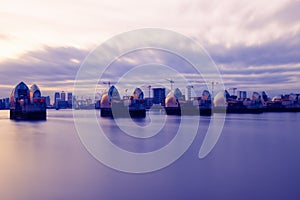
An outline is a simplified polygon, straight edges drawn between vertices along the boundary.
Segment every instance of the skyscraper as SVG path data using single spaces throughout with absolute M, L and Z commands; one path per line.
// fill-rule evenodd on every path
M 68 94 L 67 92 L 67 99 L 69 108 L 72 108 L 72 97 L 73 99 L 72 94 L 70 91 Z
M 246 99 L 247 97 L 247 92 L 245 91 L 238 91 L 238 93 L 237 97 L 240 99 Z
M 187 100 L 191 100 L 192 98 L 191 99 L 192 95 L 192 90 L 193 86 L 189 85 L 185 88 L 187 88 Z
M 60 93 L 59 92 L 55 92 L 54 97 L 54 106 L 57 106 L 58 102 L 60 99 Z
M 66 101 L 66 94 L 63 90 L 61 93 L 61 101 Z
M 156 104 L 162 104 L 160 105 L 164 106 L 165 100 L 165 88 L 153 88 L 153 103 Z

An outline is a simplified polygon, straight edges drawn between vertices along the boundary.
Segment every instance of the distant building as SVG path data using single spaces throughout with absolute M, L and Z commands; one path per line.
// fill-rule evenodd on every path
M 63 90 L 61 93 L 60 99 L 61 97 L 61 101 L 66 101 L 66 94 Z
M 9 109 L 10 105 L 10 99 L 9 98 L 5 98 L 5 109 Z
M 193 86 L 189 85 L 185 88 L 187 88 L 187 100 L 192 100 L 192 90 Z
M 72 108 L 72 105 L 73 97 L 71 92 L 69 92 L 68 94 L 67 92 L 67 97 L 68 107 L 71 108 Z
M 93 104 L 93 100 L 91 98 L 87 98 L 86 100 L 86 104 L 89 105 Z
M 153 105 L 153 98 L 145 98 L 145 105 L 146 109 L 150 109 Z
M 246 99 L 247 97 L 247 92 L 245 91 L 238 91 L 238 92 L 237 96 L 238 94 L 237 98 L 240 99 Z
M 30 101 L 33 102 L 37 99 L 40 99 L 41 97 L 41 93 L 39 87 L 35 84 L 33 84 L 30 88 Z
M 271 101 L 271 100 L 270 96 L 269 98 L 265 91 L 262 92 L 262 97 L 265 102 L 270 101 Z M 298 97 L 298 96 L 297 95 L 297 97 Z
M 174 90 L 174 94 L 178 99 L 180 101 L 184 101 L 185 99 L 185 97 L 182 93 L 179 88 L 177 88 Z
M 64 101 L 60 100 L 59 102 L 58 100 L 57 106 L 54 108 L 59 109 L 67 109 L 68 107 L 69 106 L 67 101 Z
M 12 90 L 10 98 L 10 119 L 23 120 L 46 120 L 47 115 L 46 112 L 46 105 L 45 101 L 41 96 L 41 92 L 38 87 L 38 86 L 34 84 L 30 88 L 29 90 L 28 86 L 23 82 L 21 82 Z
M 72 108 L 72 103 L 74 98 L 71 92 L 67 93 L 65 91 L 60 92 L 62 93 L 56 92 L 55 91 L 54 100 L 54 105 L 53 103 L 54 108 L 59 109 L 63 109 Z M 67 97 L 66 95 L 67 94 Z
M 96 100 L 95 105 L 95 109 L 100 109 L 100 100 Z
M 0 109 L 9 109 L 10 105 L 9 98 L 2 98 L 4 99 L 0 99 Z
M 50 96 L 43 96 L 45 97 L 41 97 L 45 99 L 46 106 L 49 107 L 51 106 L 50 101 L 50 99 L 51 101 Z
M 163 106 L 165 103 L 165 99 L 166 97 L 165 92 L 165 88 L 154 88 L 152 89 L 153 91 L 153 103 L 156 104 L 161 104 Z
M 60 101 L 60 93 L 59 92 L 55 92 L 54 97 L 54 102 L 53 106 L 56 107 L 58 104 L 59 99 Z

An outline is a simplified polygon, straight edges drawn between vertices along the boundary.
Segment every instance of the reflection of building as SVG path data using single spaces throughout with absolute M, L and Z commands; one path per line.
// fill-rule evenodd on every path
M 165 88 L 153 88 L 153 103 L 156 104 L 161 104 L 163 107 L 165 103 L 165 97 L 166 99 L 165 92 Z

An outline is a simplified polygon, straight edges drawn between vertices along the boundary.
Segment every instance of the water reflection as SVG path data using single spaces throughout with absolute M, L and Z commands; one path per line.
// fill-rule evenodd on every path
M 204 199 L 210 200 L 221 199 L 299 199 L 300 195 L 298 188 L 300 184 L 300 161 L 299 157 L 300 145 L 300 113 L 266 113 L 259 115 L 227 115 L 223 132 L 217 144 L 211 153 L 203 160 L 198 159 L 197 154 L 209 123 L 209 117 L 201 117 L 199 124 L 199 132 L 192 145 L 182 157 L 170 166 L 161 170 L 151 173 L 137 175 L 122 173 L 111 169 L 96 161 L 86 150 L 81 143 L 75 129 L 71 111 L 53 111 L 48 111 L 48 120 L 44 122 L 17 122 L 9 120 L 7 111 L 0 111 L 0 199 L 17 200 L 29 199 L 33 200 L 46 199 L 108 199 Z M 123 133 L 111 119 L 98 118 L 108 138 L 113 142 L 121 147 L 134 152 L 146 152 L 155 150 L 170 142 L 176 132 L 180 120 L 175 116 L 166 117 L 167 122 L 159 134 L 147 139 L 138 139 Z M 149 118 L 135 123 L 147 126 Z

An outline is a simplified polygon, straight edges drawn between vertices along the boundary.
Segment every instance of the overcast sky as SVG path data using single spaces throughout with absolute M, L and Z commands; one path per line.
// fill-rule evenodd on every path
M 93 1 L 85 0 L 80 1 L 36 0 L 18 1 L 12 0 L 8 1 L 0 0 L 0 97 L 7 97 L 15 85 L 21 81 L 25 82 L 29 85 L 36 83 L 41 89 L 43 94 L 53 96 L 54 91 L 72 91 L 74 80 L 80 65 L 88 54 L 99 45 L 115 35 L 135 29 L 151 27 L 173 30 L 192 38 L 205 48 L 220 70 L 226 87 L 236 87 L 242 90 L 273 90 L 282 91 L 289 89 L 296 92 L 300 92 L 300 1 L 275 0 L 271 2 L 258 0 L 246 1 L 236 0 L 224 1 L 200 0 L 190 1 L 162 0 L 143 1 L 139 0 L 125 1 Z

